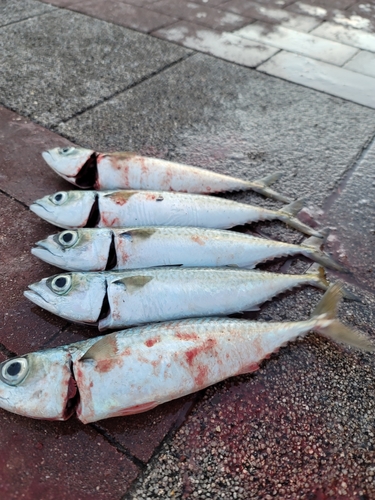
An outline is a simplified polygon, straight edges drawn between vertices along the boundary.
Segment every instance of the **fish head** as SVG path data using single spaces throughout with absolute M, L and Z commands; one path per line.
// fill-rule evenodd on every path
M 31 250 L 32 254 L 45 261 L 60 268 L 72 271 L 96 271 L 105 270 L 109 259 L 112 240 L 112 231 L 106 228 L 94 229 L 89 229 L 69 229 L 49 237 L 36 243 L 36 246 Z
M 29 289 L 23 293 L 27 298 L 39 306 L 65 319 L 79 323 L 90 324 L 95 324 L 100 316 L 106 297 L 106 277 L 101 273 L 77 273 L 60 274 L 45 278 L 36 283 L 29 285 Z
M 78 147 L 63 147 L 61 148 L 56 148 L 43 152 L 42 155 L 47 164 L 57 173 L 65 179 L 70 182 L 81 187 L 89 188 L 94 186 L 96 174 L 96 155 L 94 151 Z M 80 181 L 84 176 L 86 184 L 84 187 Z M 89 180 L 90 174 L 92 174 Z
M 71 370 L 70 354 L 67 349 L 62 347 L 33 353 L 9 359 L 0 364 L 0 407 L 8 411 L 21 415 L 37 419 L 66 420 L 74 410 L 73 400 L 77 390 Z
M 96 222 L 93 220 L 98 218 L 97 209 L 97 195 L 95 191 L 62 191 L 46 196 L 36 201 L 30 206 L 30 210 L 40 217 L 57 226 L 65 228 L 83 227 L 91 221 Z

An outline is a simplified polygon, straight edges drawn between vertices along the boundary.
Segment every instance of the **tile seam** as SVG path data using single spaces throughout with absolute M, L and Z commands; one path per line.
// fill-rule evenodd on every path
M 143 83 L 165 71 L 184 61 L 196 53 L 197 52 L 193 51 L 192 52 L 183 56 L 177 60 L 170 63 L 161 68 L 158 69 L 124 88 L 117 91 L 109 96 L 104 98 L 80 111 L 76 113 L 70 117 L 64 120 L 60 120 L 58 124 L 50 124 L 50 130 L 57 132 L 63 137 L 66 137 L 58 131 L 58 127 L 62 124 L 68 123 L 69 121 L 74 119 L 84 114 L 85 113 L 94 109 L 98 106 L 134 88 L 138 85 Z
M 7 358 L 9 358 L 16 357 L 17 355 L 16 353 L 8 349 L 4 344 L 0 343 L 0 352 L 7 356 Z
M 43 12 L 38 14 L 32 15 L 28 17 L 11 22 L 0 26 L 0 30 L 6 27 L 26 21 L 30 19 L 33 19 L 37 17 L 41 17 L 43 16 L 59 10 L 59 9 L 60 8 L 52 6 L 54 7 L 49 11 Z M 43 2 L 38 2 L 41 3 L 43 5 L 50 5 Z
M 0 194 L 2 194 L 6 196 L 12 200 L 13 200 L 18 203 L 23 207 L 28 210 L 29 210 L 29 206 L 23 202 L 19 200 L 2 189 L 0 187 Z

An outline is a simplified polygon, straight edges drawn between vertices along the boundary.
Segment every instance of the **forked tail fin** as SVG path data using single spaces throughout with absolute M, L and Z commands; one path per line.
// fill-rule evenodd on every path
M 288 225 L 308 235 L 317 237 L 321 238 L 324 236 L 319 232 L 317 231 L 298 220 L 295 216 L 304 206 L 305 199 L 301 198 L 301 199 L 296 200 L 289 204 L 283 207 L 276 212 L 277 216 L 277 219 L 282 221 Z
M 330 283 L 327 279 L 325 271 L 323 267 L 319 263 L 315 263 L 307 269 L 306 274 L 311 275 L 312 279 L 310 284 L 325 291 L 329 289 Z M 346 288 L 340 284 L 341 290 L 341 296 L 346 299 L 358 302 L 362 302 L 361 298 L 356 295 Z
M 362 334 L 342 324 L 337 318 L 337 308 L 342 296 L 341 285 L 336 283 L 330 286 L 313 312 L 311 318 L 315 323 L 313 330 L 320 334 L 329 338 L 338 343 L 343 343 L 364 351 L 371 352 L 375 352 L 375 345 L 367 338 Z
M 249 185 L 253 191 L 263 195 L 285 203 L 290 203 L 291 199 L 288 197 L 281 194 L 269 187 L 271 185 L 280 179 L 283 174 L 282 172 L 275 172 L 275 173 L 249 183 Z
M 327 253 L 321 251 L 321 247 L 325 240 L 328 234 L 328 230 L 326 229 L 320 231 L 324 239 L 313 236 L 307 239 L 301 243 L 301 253 L 305 256 L 316 262 L 324 267 L 342 272 L 349 273 L 349 271 L 330 257 Z

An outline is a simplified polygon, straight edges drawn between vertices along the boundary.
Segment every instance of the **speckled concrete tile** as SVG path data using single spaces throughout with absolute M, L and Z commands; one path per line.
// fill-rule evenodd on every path
M 269 23 L 280 24 L 284 27 L 307 33 L 320 24 L 321 20 L 310 16 L 306 16 L 294 13 L 283 9 L 268 7 L 256 2 L 243 2 L 243 12 L 240 13 L 254 19 Z M 237 0 L 233 0 L 227 2 L 220 7 L 222 9 L 232 11 L 236 13 L 239 9 Z
M 287 175 L 274 187 L 293 197 L 313 194 L 312 198 L 317 205 L 328 195 L 344 171 L 350 166 L 361 148 L 375 131 L 372 110 L 247 69 L 197 53 L 178 65 L 68 122 L 59 127 L 59 131 L 78 144 L 98 150 L 128 150 L 194 165 L 245 178 L 258 178 L 277 170 L 283 170 Z M 253 200 L 254 194 L 235 194 L 236 199 Z M 264 199 L 257 198 L 257 202 L 265 203 Z
M 54 7 L 40 2 L 35 0 L 2 0 L 0 6 L 0 27 L 32 17 L 49 12 L 53 11 Z
M 152 34 L 172 42 L 178 43 L 186 47 L 210 54 L 225 60 L 249 67 L 255 67 L 265 61 L 273 55 L 278 52 L 278 49 L 244 39 L 236 36 L 231 33 L 221 33 L 189 23 L 182 21 L 157 31 Z
M 189 2 L 176 2 L 173 0 L 158 0 L 157 2 L 153 3 L 149 6 L 149 9 L 177 18 L 177 19 L 187 21 L 221 31 L 231 31 L 247 24 L 248 20 L 242 16 L 229 12 L 219 10 L 219 8 L 210 7 L 200 4 Z
M 341 254 L 341 258 L 345 258 L 347 265 L 353 274 L 353 280 L 371 290 L 375 291 L 375 232 L 374 223 L 375 175 L 374 171 L 375 157 L 375 141 L 373 141 L 360 160 L 351 176 L 341 184 L 339 189 L 340 193 L 334 193 L 326 204 L 326 213 L 325 220 L 327 224 L 336 228 L 328 242 L 335 255 Z
M 280 26 L 275 26 L 265 23 L 256 22 L 233 33 L 236 35 L 268 45 L 269 45 L 295 53 L 340 66 L 346 62 L 356 54 L 357 50 L 341 43 L 334 42 L 330 42 L 312 34 L 303 33 Z
M 342 348 L 316 335 L 311 335 L 302 341 L 292 343 L 262 363 L 261 368 L 253 374 L 234 378 L 210 388 L 172 440 L 164 444 L 138 483 L 133 486 L 126 499 L 166 498 L 189 499 L 199 498 L 258 499 L 281 498 L 285 500 L 315 498 L 331 498 L 349 500 L 371 498 L 375 495 L 374 472 L 375 433 L 373 428 L 374 408 L 374 355 L 358 353 L 353 350 Z M 306 289 L 296 295 L 289 295 L 267 305 L 260 313 L 260 320 L 296 320 L 308 317 L 320 294 Z M 374 339 L 375 295 L 368 294 L 366 306 L 345 302 L 340 309 L 340 318 L 365 331 L 369 329 Z
M 365 32 L 358 29 L 341 26 L 334 23 L 325 22 L 312 31 L 311 34 L 331 40 L 335 41 L 365 50 L 375 52 L 375 34 Z
M 219 6 L 221 10 L 228 10 L 237 14 L 246 15 L 247 9 L 253 7 L 254 0 L 248 1 L 250 0 L 228 0 Z M 265 7 L 271 7 L 280 9 L 285 7 L 293 2 L 293 0 L 261 0 L 257 3 Z
M 152 31 L 177 21 L 173 17 L 155 12 L 148 9 L 143 9 L 138 6 L 133 5 L 129 5 L 120 0 L 83 0 L 75 3 L 69 6 L 69 9 L 86 14 L 95 18 L 100 19 L 145 33 Z
M 59 11 L 4 27 L 0 32 L 0 77 L 1 103 L 45 125 L 53 125 L 95 104 L 170 64 L 187 54 L 186 49 L 180 48 L 160 40 L 156 40 L 130 30 L 69 11 Z M 14 58 L 14 45 L 17 45 L 17 59 Z
M 287 52 L 282 51 L 262 65 L 258 67 L 258 70 L 277 77 L 337 96 L 375 109 L 375 96 L 374 92 L 375 84 L 375 79 L 362 74 L 309 58 Z
M 93 429 L 89 426 L 85 426 L 73 420 L 65 422 L 47 422 L 28 419 L 0 410 L 0 422 L 2 438 L 0 444 L 0 497 L 9 500 L 23 499 L 28 500 L 40 499 L 47 500 L 68 500 L 73 498 L 79 500 L 117 500 L 122 497 L 140 471 L 128 458 L 121 454 Z
M 359 53 L 344 65 L 344 68 L 375 78 L 375 53 L 371 52 L 364 51 L 360 51 Z

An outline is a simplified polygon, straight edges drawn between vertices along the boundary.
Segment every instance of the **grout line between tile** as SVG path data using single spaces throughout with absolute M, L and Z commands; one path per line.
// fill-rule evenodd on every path
M 18 203 L 22 206 L 28 210 L 29 210 L 29 206 L 23 202 L 19 200 L 2 189 L 0 187 L 0 193 L 6 196 L 12 200 Z
M 38 14 L 32 15 L 28 17 L 20 19 L 16 21 L 11 22 L 0 26 L 0 30 L 5 27 L 20 23 L 36 17 L 41 17 L 45 15 L 49 14 L 52 12 L 60 10 L 58 8 L 53 6 L 53 8 L 49 11 L 43 12 Z M 46 3 L 44 2 L 38 2 L 44 5 L 46 5 Z
M 337 183 L 332 192 L 325 200 L 323 204 L 322 208 L 325 213 L 329 211 L 338 195 L 340 190 L 344 189 L 353 175 L 357 169 L 361 161 L 364 157 L 369 149 L 375 144 L 375 130 L 372 136 L 368 141 L 367 140 L 354 159 L 352 165 L 347 168 L 343 174 L 341 178 Z
M 192 52 L 183 56 L 177 60 L 163 67 L 158 69 L 124 88 L 117 91 L 113 94 L 100 100 L 94 104 L 89 106 L 70 117 L 68 119 L 62 120 L 58 124 L 50 126 L 50 130 L 57 132 L 64 137 L 64 135 L 58 132 L 58 128 L 61 123 L 67 123 L 71 120 L 76 118 L 104 103 L 133 88 L 140 84 L 141 84 L 166 70 L 167 70 L 184 61 L 196 53 L 192 51 Z
M 16 357 L 17 355 L 16 353 L 8 349 L 7 348 L 4 344 L 0 343 L 0 352 L 1 352 L 7 356 L 9 358 Z

